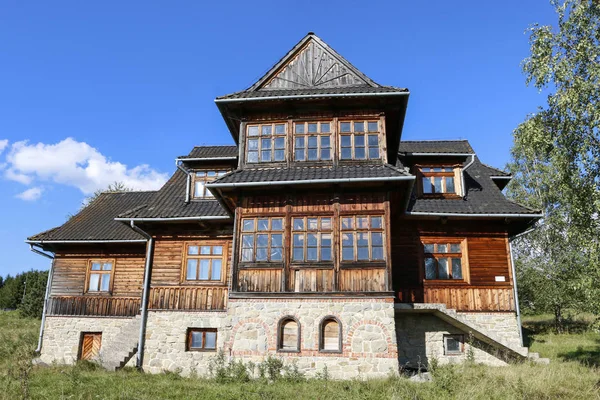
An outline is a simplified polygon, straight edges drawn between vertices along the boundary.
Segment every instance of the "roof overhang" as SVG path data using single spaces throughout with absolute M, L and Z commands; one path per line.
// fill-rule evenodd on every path
M 110 244 L 137 243 L 144 243 L 147 241 L 144 239 L 133 239 L 129 240 L 26 240 L 25 243 L 30 244 L 37 244 L 41 245 L 46 244 L 95 244 L 106 243 Z
M 303 185 L 320 184 L 334 184 L 349 183 L 372 182 L 404 181 L 414 181 L 416 176 L 401 176 L 399 177 L 386 177 L 364 178 L 351 178 L 329 179 L 296 180 L 288 181 L 274 181 L 252 182 L 226 183 L 209 183 L 205 185 L 209 189 L 239 188 L 250 187 L 275 186 Z
M 440 157 L 438 156 L 457 157 L 468 157 L 476 155 L 472 153 L 429 153 L 431 152 L 423 153 L 415 152 L 413 153 L 399 153 L 399 156 L 413 156 L 418 157 L 429 156 L 433 156 Z
M 139 218 L 131 217 L 133 218 L 122 217 L 114 218 L 115 221 L 128 222 L 132 221 L 135 222 L 174 222 L 179 221 L 183 222 L 188 221 L 213 221 L 228 220 L 231 218 L 228 216 L 198 216 L 194 217 L 180 217 L 158 218 Z
M 204 161 L 208 162 L 221 161 L 233 161 L 237 160 L 237 157 L 207 157 L 201 158 L 185 157 L 181 157 L 176 159 L 176 162 L 200 162 Z
M 530 214 L 518 214 L 486 213 L 481 214 L 453 213 L 445 213 L 423 212 L 414 212 L 406 211 L 405 214 L 409 216 L 415 216 L 438 217 L 452 217 L 475 218 L 503 218 L 501 219 L 510 218 L 533 218 L 535 219 L 544 217 L 544 214 L 540 213 Z
M 411 92 L 407 90 L 405 91 L 386 92 L 374 93 L 324 93 L 300 95 L 300 94 L 293 95 L 273 96 L 250 97 L 240 98 L 219 98 L 215 99 L 215 103 L 219 104 L 228 103 L 238 103 L 252 101 L 286 100 L 307 99 L 332 98 L 366 97 L 408 96 L 409 96 Z

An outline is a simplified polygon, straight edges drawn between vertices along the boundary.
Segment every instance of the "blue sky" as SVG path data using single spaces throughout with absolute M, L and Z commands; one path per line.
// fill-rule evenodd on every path
M 533 88 L 527 88 L 519 64 L 528 53 L 528 38 L 523 31 L 534 22 L 553 24 L 556 18 L 548 1 L 461 2 L 353 1 L 302 2 L 228 1 L 173 1 L 31 2 L 3 0 L 0 15 L 0 150 L 0 265 L 0 276 L 30 269 L 48 269 L 49 261 L 30 252 L 24 242 L 25 237 L 64 223 L 68 214 L 76 211 L 87 193 L 118 179 L 140 188 L 155 188 L 174 171 L 174 158 L 201 144 L 231 144 L 230 136 L 213 101 L 215 97 L 249 87 L 309 31 L 313 31 L 377 83 L 411 89 L 403 139 L 468 139 L 484 162 L 501 168 L 508 160 L 514 127 L 546 100 Z

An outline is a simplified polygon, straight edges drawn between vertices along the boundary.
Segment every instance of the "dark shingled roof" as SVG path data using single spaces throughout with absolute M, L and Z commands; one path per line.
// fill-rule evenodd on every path
M 260 168 L 237 170 L 230 173 L 212 182 L 212 184 L 226 184 L 233 183 L 294 181 L 313 180 L 344 179 L 378 178 L 387 177 L 410 176 L 410 174 L 390 165 L 377 164 L 379 165 L 350 165 L 346 166 L 314 167 L 268 168 Z
M 128 212 L 124 212 L 118 216 L 124 218 L 168 218 L 210 216 L 228 216 L 225 210 L 221 207 L 217 201 L 213 199 L 201 200 L 193 200 L 188 203 L 185 202 L 186 186 L 186 176 L 181 170 L 177 170 L 167 182 L 145 206 L 141 206 Z
M 465 199 L 418 199 L 412 198 L 408 208 L 409 212 L 447 213 L 472 214 L 539 214 L 540 212 L 518 204 L 506 198 L 502 192 L 490 177 L 497 174 L 497 170 L 484 165 L 475 156 L 475 161 L 468 169 L 464 171 L 467 194 Z
M 371 86 L 351 86 L 349 87 L 315 88 L 299 89 L 287 89 L 252 91 L 242 91 L 223 96 L 217 98 L 217 100 L 253 98 L 275 97 L 282 96 L 306 96 L 321 97 L 325 98 L 329 95 L 350 94 L 358 94 L 403 93 L 410 91 L 405 88 L 400 88 L 389 86 L 369 87 Z
M 496 177 L 511 177 L 511 174 L 502 170 L 493 167 L 483 163 L 481 163 L 481 167 L 485 172 L 491 176 Z
M 468 154 L 474 154 L 474 151 L 467 140 L 441 140 L 437 141 L 401 141 L 399 147 L 399 156 L 412 153 L 445 153 Z
M 103 193 L 94 201 L 62 225 L 28 238 L 32 241 L 50 241 L 113 240 L 144 240 L 146 239 L 121 222 L 113 221 L 119 214 L 136 207 L 149 201 L 157 192 L 133 192 Z
M 237 146 L 233 145 L 222 145 L 218 146 L 198 146 L 193 148 L 189 155 L 177 157 L 181 159 L 192 158 L 210 158 L 233 157 L 238 157 L 238 150 Z

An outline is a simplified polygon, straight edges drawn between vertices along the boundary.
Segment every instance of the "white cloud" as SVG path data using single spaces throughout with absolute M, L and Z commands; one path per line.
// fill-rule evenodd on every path
M 70 137 L 55 144 L 46 144 L 42 143 L 30 144 L 26 141 L 15 142 L 11 146 L 6 158 L 6 169 L 4 173 L 5 178 L 28 185 L 35 181 L 51 182 L 77 187 L 83 194 L 88 195 L 99 189 L 104 189 L 110 184 L 118 181 L 135 190 L 155 190 L 161 187 L 168 177 L 167 175 L 156 171 L 145 164 L 129 168 L 124 164 L 109 159 L 93 147 L 84 142 L 79 142 Z
M 6 139 L 2 140 L 0 140 L 0 155 L 8 145 L 9 141 Z
M 35 201 L 39 199 L 41 197 L 43 190 L 41 187 L 33 187 L 29 189 L 28 189 L 23 192 L 16 195 L 15 197 L 16 197 L 22 200 L 29 201 Z

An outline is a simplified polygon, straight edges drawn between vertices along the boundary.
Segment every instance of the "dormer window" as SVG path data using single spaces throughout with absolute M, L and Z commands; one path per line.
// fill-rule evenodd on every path
M 420 194 L 425 197 L 455 197 L 460 195 L 460 181 L 459 177 L 460 171 L 459 167 L 455 165 L 449 166 L 438 166 L 418 166 L 418 172 L 420 176 Z
M 340 160 L 355 160 L 380 159 L 380 154 L 379 143 L 380 131 L 378 121 L 366 121 L 348 121 L 340 122 L 339 130 L 340 134 Z
M 287 125 L 284 123 L 270 123 L 266 124 L 256 124 L 247 126 L 247 130 L 246 151 L 247 155 L 246 159 L 247 163 L 284 162 L 285 158 Z
M 212 181 L 221 176 L 225 175 L 229 171 L 225 170 L 205 170 L 201 171 L 196 171 L 193 176 L 193 198 L 210 198 L 214 197 L 210 191 L 206 188 L 206 184 Z

